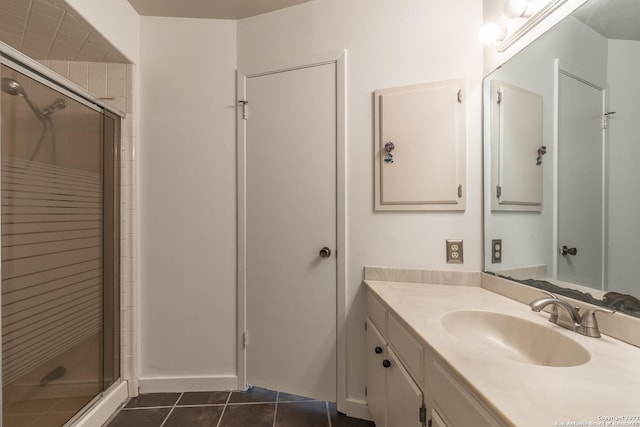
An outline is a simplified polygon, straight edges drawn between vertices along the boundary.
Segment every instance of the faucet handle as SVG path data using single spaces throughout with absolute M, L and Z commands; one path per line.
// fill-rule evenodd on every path
M 581 333 L 590 337 L 600 337 L 600 333 L 596 317 L 596 313 L 600 312 L 611 315 L 615 313 L 615 310 L 611 310 L 607 308 L 595 308 L 586 310 L 582 317 L 580 325 Z

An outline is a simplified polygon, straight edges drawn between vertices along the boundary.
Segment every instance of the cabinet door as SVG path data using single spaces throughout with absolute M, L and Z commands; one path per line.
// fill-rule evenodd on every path
M 400 363 L 398 358 L 391 349 L 387 349 L 387 359 L 391 365 L 386 369 L 387 373 L 387 427 L 422 427 L 423 423 L 420 419 L 420 413 L 423 402 L 423 394 L 407 372 Z
M 449 80 L 416 85 L 376 90 L 375 94 L 376 176 L 376 210 L 465 210 L 465 205 L 462 185 L 465 181 L 465 106 L 462 102 L 462 91 L 465 84 L 464 80 Z
M 492 152 L 493 183 L 492 210 L 507 210 L 541 211 L 543 192 L 543 158 L 538 150 L 544 146 L 543 131 L 543 96 L 506 83 L 495 80 L 492 83 L 492 108 L 491 112 Z
M 370 319 L 367 319 L 367 323 L 366 340 L 367 344 L 366 351 L 366 372 L 367 402 L 370 413 L 377 427 L 386 427 L 386 371 L 383 366 L 383 362 L 386 358 L 387 352 L 387 347 L 386 343 L 379 332 Z
M 430 377 L 428 387 L 428 392 L 431 396 L 432 402 L 432 413 L 438 412 L 446 419 L 448 427 L 498 427 L 502 425 L 474 396 L 443 364 L 434 359 L 430 373 Z

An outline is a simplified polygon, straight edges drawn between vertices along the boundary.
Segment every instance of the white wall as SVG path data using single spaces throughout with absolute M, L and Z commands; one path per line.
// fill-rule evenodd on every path
M 543 264 L 547 266 L 550 274 L 556 251 L 553 245 L 554 195 L 554 161 L 556 154 L 553 138 L 554 124 L 554 58 L 560 58 L 561 62 L 590 80 L 602 83 L 606 82 L 606 73 L 607 40 L 574 18 L 569 17 L 543 35 L 531 45 L 511 59 L 499 69 L 489 75 L 485 81 L 486 87 L 493 78 L 515 85 L 543 96 L 543 139 L 548 151 L 543 160 L 543 212 L 490 212 L 490 200 L 485 198 L 485 241 L 485 262 L 491 271 Z M 503 264 L 491 264 L 491 253 L 489 249 L 491 239 L 503 239 Z M 485 180 L 485 194 L 490 195 L 490 180 Z M 489 131 L 487 115 L 485 119 L 485 135 Z M 490 159 L 488 151 L 485 151 L 485 158 Z M 488 175 L 490 170 L 488 165 L 485 170 Z
M 640 157 L 640 136 L 638 132 L 638 119 L 640 115 L 640 81 L 637 70 L 640 69 L 640 41 L 609 40 L 608 76 L 609 80 L 609 111 L 615 111 L 616 115 L 609 121 L 609 151 L 611 167 L 609 173 L 609 250 L 608 254 L 609 286 L 608 290 L 638 295 L 637 267 L 635 264 L 638 240 L 640 242 L 640 227 L 638 221 L 638 213 L 640 209 L 640 194 L 633 184 L 640 182 L 640 169 L 637 164 Z
M 364 264 L 389 266 L 478 271 L 481 267 L 481 169 L 480 82 L 482 71 L 482 47 L 475 38 L 482 19 L 481 3 L 462 0 L 445 1 L 423 0 L 325 0 L 306 3 L 277 12 L 238 21 L 238 57 L 239 69 L 246 72 L 298 58 L 302 60 L 312 55 L 346 48 L 348 52 L 347 75 L 347 247 L 348 363 L 347 370 L 349 398 L 363 400 L 365 383 L 364 356 L 364 335 L 365 303 L 363 299 L 362 273 Z M 467 78 L 467 137 L 468 175 L 466 187 L 467 209 L 466 213 L 420 212 L 396 212 L 378 213 L 373 211 L 373 91 L 377 89 L 452 78 Z M 445 239 L 465 239 L 465 265 L 448 265 L 445 261 Z
M 139 35 L 140 17 L 127 0 L 64 0 L 75 10 L 115 47 L 133 63 L 138 63 L 139 57 Z
M 139 151 L 140 239 L 140 371 L 141 391 L 177 387 L 194 387 L 207 388 L 224 387 L 216 378 L 233 379 L 236 374 L 236 218 L 235 102 L 236 26 L 235 21 L 142 17 L 141 21 L 140 74 L 141 141 Z M 208 378 L 208 382 L 195 385 L 189 382 L 189 377 Z

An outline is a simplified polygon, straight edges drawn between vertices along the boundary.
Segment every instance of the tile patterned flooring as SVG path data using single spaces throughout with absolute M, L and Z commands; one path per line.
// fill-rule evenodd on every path
M 132 399 L 106 423 L 104 427 L 375 427 L 372 422 L 351 418 L 337 412 L 335 404 L 255 387 L 244 392 L 200 392 L 144 394 Z

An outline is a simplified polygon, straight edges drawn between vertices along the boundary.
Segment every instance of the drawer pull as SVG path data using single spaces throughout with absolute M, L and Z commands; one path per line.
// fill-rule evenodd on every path
M 383 367 L 388 368 L 391 366 L 391 362 L 390 361 L 385 359 L 382 363 Z
M 380 354 L 384 351 L 383 350 L 380 346 L 376 346 L 374 350 L 376 354 Z

